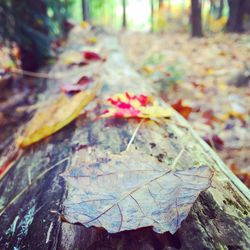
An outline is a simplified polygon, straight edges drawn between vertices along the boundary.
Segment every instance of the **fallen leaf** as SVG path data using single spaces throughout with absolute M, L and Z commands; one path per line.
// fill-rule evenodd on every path
M 100 57 L 97 53 L 90 51 L 85 51 L 81 53 L 82 52 L 76 51 L 67 51 L 69 52 L 65 53 L 61 56 L 61 61 L 62 59 L 63 63 L 69 66 L 83 66 L 87 65 L 92 62 L 99 61 L 104 61 L 104 59 Z
M 250 188 L 250 173 L 247 171 L 245 171 L 241 169 L 234 163 L 230 165 L 230 168 L 237 177 L 243 182 L 244 182 L 247 187 Z
M 84 21 L 83 20 L 80 24 L 80 26 L 84 29 L 86 29 L 90 27 L 90 24 L 88 22 Z
M 204 138 L 204 139 L 207 143 L 208 144 L 212 147 L 213 147 L 217 150 L 222 150 L 224 146 L 224 141 L 217 135 L 212 135 L 211 138 L 207 137 Z
M 206 110 L 202 115 L 202 116 L 205 120 L 205 124 L 209 125 L 209 126 L 213 127 L 213 123 L 215 122 L 219 122 L 219 120 L 214 114 L 213 110 L 209 109 L 210 110 Z
M 89 61 L 98 61 L 103 59 L 96 53 L 91 51 L 84 51 L 83 54 L 84 59 L 88 60 Z
M 233 110 L 230 110 L 224 114 L 220 117 L 221 120 L 226 121 L 231 118 L 235 118 L 238 119 L 244 123 L 248 118 L 248 114 L 241 113 L 237 111 Z
M 90 37 L 88 38 L 87 39 L 87 43 L 92 45 L 97 43 L 97 38 L 95 37 Z
M 34 116 L 31 120 L 26 126 L 23 133 L 16 139 L 16 145 L 22 148 L 26 147 L 56 132 L 65 126 L 76 118 L 80 114 L 82 110 L 95 96 L 96 91 L 84 91 L 77 94 L 70 98 L 63 94 L 50 105 L 37 111 Z
M 182 99 L 179 99 L 177 102 L 171 105 L 174 109 L 178 112 L 186 119 L 188 119 L 188 118 L 190 114 L 193 110 L 192 108 L 188 106 L 184 106 L 182 103 Z
M 65 53 L 61 55 L 61 61 L 65 64 L 70 66 L 73 65 L 78 65 L 82 63 L 83 61 L 82 55 L 79 51 L 75 51 L 71 50 L 73 51 L 68 51 Z M 84 63 L 86 64 L 85 61 Z
M 135 149 L 124 152 L 118 155 L 109 154 L 89 148 L 76 152 L 72 164 L 62 175 L 66 182 L 68 189 L 68 195 L 64 203 L 63 219 L 71 223 L 81 223 L 87 227 L 95 226 L 105 228 L 109 233 L 113 233 L 145 227 L 152 226 L 154 231 L 161 233 L 168 231 L 174 234 L 180 227 L 182 222 L 187 216 L 193 204 L 200 193 L 211 185 L 212 172 L 209 167 L 204 165 L 183 170 L 178 170 L 173 168 L 165 163 L 160 162 L 154 157 L 143 153 Z
M 110 98 L 108 98 L 108 102 L 109 102 L 111 106 L 109 109 L 105 110 L 103 115 L 101 117 L 105 118 L 109 117 L 132 118 L 149 118 L 149 119 L 165 117 L 170 117 L 171 113 L 171 109 L 164 108 L 158 105 L 156 101 L 153 100 L 153 98 L 145 95 L 135 95 L 131 93 L 126 92 L 125 94 L 118 94 Z
M 78 80 L 76 84 L 64 84 L 61 86 L 61 90 L 65 93 L 76 93 L 80 91 L 87 90 L 85 89 L 89 86 L 88 85 L 94 82 L 94 79 L 92 77 L 84 76 L 82 77 Z

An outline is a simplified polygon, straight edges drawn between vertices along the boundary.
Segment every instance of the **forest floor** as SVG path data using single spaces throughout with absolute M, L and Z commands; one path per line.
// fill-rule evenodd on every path
M 186 34 L 173 34 L 168 33 L 162 34 L 131 32 L 120 33 L 120 40 L 130 61 L 137 70 L 148 78 L 161 93 L 163 99 L 171 104 L 190 122 L 193 127 L 221 157 L 224 161 L 245 184 L 250 188 L 250 150 L 249 115 L 250 109 L 249 105 L 250 101 L 250 65 L 246 65 L 250 60 L 250 36 L 246 34 L 242 35 L 232 34 L 220 34 L 209 37 L 198 39 L 192 39 Z

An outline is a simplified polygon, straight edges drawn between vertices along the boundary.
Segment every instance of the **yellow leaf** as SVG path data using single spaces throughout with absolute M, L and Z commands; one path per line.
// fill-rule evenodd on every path
M 80 25 L 83 29 L 87 29 L 89 27 L 89 23 L 85 21 L 82 21 Z
M 146 107 L 140 107 L 141 115 L 141 117 L 146 118 L 155 118 L 170 117 L 171 115 L 171 111 L 168 107 L 167 109 L 159 106 L 158 105 L 154 103 L 154 106 Z
M 154 69 L 152 67 L 148 66 L 144 66 L 142 69 L 145 73 L 150 74 L 154 73 Z
M 207 68 L 209 69 L 206 69 L 206 75 L 213 75 L 215 72 L 215 70 L 211 68 Z
M 95 37 L 91 37 L 87 38 L 87 43 L 92 44 L 96 44 L 97 42 L 97 38 Z
M 247 120 L 248 115 L 246 114 L 241 113 L 236 111 L 232 109 L 233 110 L 231 110 L 224 114 L 220 117 L 222 119 L 220 120 L 226 121 L 231 117 L 238 118 L 236 119 L 243 120 Z
M 16 145 L 19 147 L 24 148 L 56 132 L 65 126 L 78 117 L 82 110 L 88 103 L 92 101 L 95 96 L 96 91 L 90 91 L 86 91 L 80 92 L 72 97 L 73 98 L 68 98 L 65 94 L 61 94 L 61 96 L 57 99 L 49 106 L 43 108 L 35 113 L 34 117 L 29 121 L 24 130 L 23 134 L 19 136 L 16 140 Z
M 221 91 L 226 92 L 228 89 L 228 85 L 224 82 L 220 82 L 218 85 L 218 89 Z

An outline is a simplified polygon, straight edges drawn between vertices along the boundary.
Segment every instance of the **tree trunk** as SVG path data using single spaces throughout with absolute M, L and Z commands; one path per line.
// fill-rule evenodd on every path
M 158 8 L 161 9 L 163 5 L 164 0 L 159 0 Z
M 90 15 L 89 4 L 89 0 L 82 0 L 82 10 L 83 20 L 89 22 L 90 20 Z
M 232 32 L 242 32 L 244 31 L 243 24 L 243 20 L 245 12 L 245 5 L 246 1 L 244 0 L 228 0 L 229 10 L 229 17 L 227 25 L 227 31 Z
M 167 20 L 170 21 L 172 16 L 171 14 L 172 8 L 172 1 L 170 0 L 168 0 L 168 7 Z
M 107 59 L 98 65 L 94 63 L 87 66 L 88 74 L 95 75 L 104 85 L 91 105 L 90 110 L 53 135 L 27 148 L 20 159 L 13 165 L 1 180 L 0 185 L 0 249 L 34 249 L 38 250 L 53 249 L 63 250 L 74 249 L 84 250 L 107 249 L 151 250 L 178 249 L 182 250 L 219 249 L 250 249 L 249 210 L 250 212 L 249 191 L 232 173 L 223 163 L 214 151 L 195 133 L 186 120 L 172 109 L 171 119 L 163 119 L 161 127 L 156 121 L 145 121 L 136 135 L 133 145 L 143 153 L 158 157 L 168 165 L 181 149 L 185 149 L 184 157 L 178 161 L 182 169 L 191 168 L 198 163 L 204 163 L 209 166 L 214 173 L 212 186 L 200 194 L 193 206 L 188 216 L 183 222 L 180 229 L 173 235 L 168 232 L 158 234 L 148 227 L 111 234 L 101 227 L 92 227 L 88 228 L 78 223 L 74 224 L 67 223 L 62 216 L 67 200 L 72 193 L 76 194 L 82 190 L 78 187 L 69 189 L 65 182 L 63 175 L 64 171 L 72 166 L 72 156 L 79 151 L 85 156 L 92 150 L 99 152 L 110 152 L 117 154 L 125 150 L 138 125 L 138 121 L 131 119 L 98 119 L 93 121 L 94 114 L 101 114 L 101 102 L 115 93 L 127 91 L 157 96 L 157 92 L 149 82 L 130 66 L 116 38 L 101 32 L 88 31 L 76 28 L 71 31 L 67 45 L 68 49 L 50 71 L 66 73 L 63 82 L 72 81 L 72 71 L 75 76 L 82 76 L 82 67 L 69 68 L 63 61 L 72 48 L 79 48 L 79 54 L 86 37 L 97 37 L 101 55 L 108 55 Z M 39 100 L 56 98 L 63 80 L 47 79 L 46 83 L 47 89 L 39 95 Z M 2 142 L 7 148 L 11 143 L 9 137 L 7 141 Z M 72 171 L 72 176 L 81 175 L 81 171 Z M 162 105 L 171 109 L 165 102 Z M 87 167 L 83 164 L 79 165 L 83 168 Z M 99 167 L 93 164 L 93 168 Z M 79 208 L 83 203 L 79 202 Z
M 199 0 L 192 0 L 191 5 L 191 17 L 192 35 L 194 37 L 201 37 L 203 36 L 202 29 L 202 25 L 201 8 L 201 1 Z
M 210 7 L 209 14 L 211 15 L 215 13 L 213 12 L 215 12 L 217 8 L 216 9 L 216 5 L 214 1 L 215 0 L 210 0 Z
M 224 6 L 224 0 L 220 0 L 220 3 L 218 12 L 217 19 L 220 19 L 222 17 Z
M 151 9 L 151 32 L 155 31 L 154 30 L 154 0 L 152 0 L 150 1 Z
M 127 23 L 126 8 L 126 4 L 127 6 L 126 0 L 122 0 L 122 7 L 123 11 L 122 18 L 122 27 L 125 28 L 127 27 Z

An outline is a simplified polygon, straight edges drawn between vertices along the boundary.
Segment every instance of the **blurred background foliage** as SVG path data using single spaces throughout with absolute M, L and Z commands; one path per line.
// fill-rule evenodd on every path
M 190 19 L 192 4 L 200 5 L 201 15 L 202 31 L 208 33 L 219 32 L 225 29 L 234 32 L 240 32 L 244 29 L 250 29 L 249 25 L 250 1 L 246 0 L 158 0 L 21 0 L 1 0 L 0 5 L 0 38 L 1 42 L 12 41 L 16 42 L 20 48 L 24 68 L 29 69 L 34 69 L 40 66 L 44 59 L 53 56 L 51 45 L 52 41 L 59 40 L 65 36 L 70 27 L 73 22 L 80 22 L 84 20 L 90 22 L 94 25 L 100 25 L 105 26 L 109 29 L 117 29 L 124 28 L 143 31 L 151 31 L 155 32 L 174 31 L 187 32 L 191 30 Z

